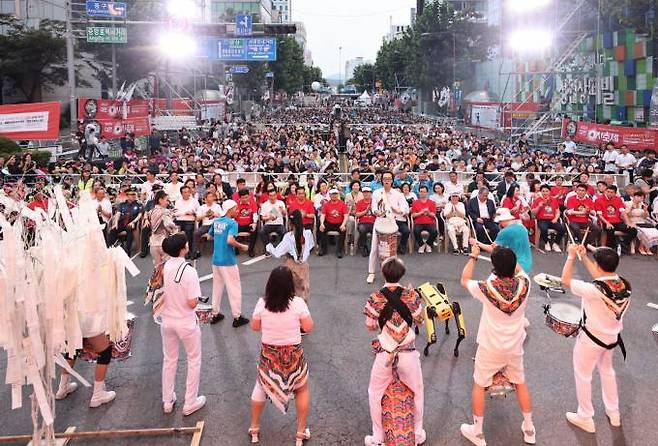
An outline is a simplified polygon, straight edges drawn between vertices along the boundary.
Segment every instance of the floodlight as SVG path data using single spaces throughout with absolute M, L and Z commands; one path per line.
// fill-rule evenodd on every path
M 514 50 L 520 53 L 540 53 L 549 49 L 553 43 L 553 36 L 551 32 L 547 30 L 537 29 L 522 29 L 512 32 L 508 40 L 509 46 Z
M 197 42 L 191 35 L 181 32 L 170 32 L 161 35 L 158 42 L 160 51 L 169 58 L 176 59 L 182 59 L 196 54 L 197 50 Z
M 191 0 L 169 0 L 166 5 L 167 11 L 172 18 L 180 19 L 185 18 L 192 18 L 196 16 L 197 7 L 195 3 Z
M 547 6 L 551 3 L 551 0 L 507 0 L 506 5 L 506 9 L 509 13 L 518 14 L 522 14 L 531 11 L 537 10 L 543 8 Z

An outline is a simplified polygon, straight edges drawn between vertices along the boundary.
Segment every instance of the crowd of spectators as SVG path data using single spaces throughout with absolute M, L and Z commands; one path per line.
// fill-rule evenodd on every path
M 343 256 L 343 242 L 366 255 L 366 241 L 374 220 L 369 203 L 371 193 L 381 186 L 382 171 L 393 171 L 395 184 L 406 197 L 409 231 L 403 231 L 399 248 L 401 255 L 411 248 L 425 254 L 439 247 L 442 240 L 454 253 L 467 252 L 467 238 L 474 235 L 483 241 L 494 239 L 498 228 L 493 221 L 497 206 L 507 207 L 531 231 L 531 242 L 544 251 L 559 250 L 568 227 L 576 241 L 586 233 L 589 244 L 604 244 L 650 255 L 658 237 L 652 215 L 658 211 L 658 188 L 653 184 L 658 172 L 655 152 L 632 153 L 625 147 L 604 146 L 597 154 L 585 155 L 569 138 L 552 150 L 538 150 L 524 137 L 514 140 L 484 136 L 471 130 L 462 130 L 423 116 L 373 108 L 348 108 L 342 113 L 350 131 L 342 154 L 337 147 L 337 136 L 324 124 L 330 122 L 330 108 L 293 108 L 266 114 L 260 122 L 217 123 L 202 131 L 154 132 L 139 154 L 132 143 L 124 145 L 120 158 L 64 159 L 38 168 L 28 154 L 0 159 L 1 195 L 18 203 L 47 209 L 51 186 L 59 183 L 73 206 L 81 190 L 87 190 L 98 203 L 99 218 L 106 226 L 108 244 L 120 240 L 130 253 L 137 238 L 142 256 L 148 253 L 148 230 L 146 214 L 154 207 L 155 192 L 162 189 L 167 195 L 175 222 L 194 242 L 189 256 L 201 256 L 201 236 L 219 212 L 218 203 L 230 198 L 239 203 L 238 221 L 242 237 L 249 242 L 249 255 L 255 255 L 257 244 L 279 239 L 285 230 L 286 215 L 296 208 L 302 211 L 305 226 L 314 229 L 320 242 L 320 256 L 326 253 L 328 240 L 336 234 L 337 254 Z

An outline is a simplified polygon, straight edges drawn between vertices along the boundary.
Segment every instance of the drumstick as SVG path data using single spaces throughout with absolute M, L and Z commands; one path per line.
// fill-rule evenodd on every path
M 571 244 L 576 245 L 573 235 L 567 223 L 566 225 L 563 219 L 563 223 L 566 229 L 570 239 L 571 243 Z M 585 237 L 583 237 L 583 240 L 586 240 L 586 236 L 588 231 L 589 231 L 589 225 L 585 234 Z M 580 254 L 577 254 L 578 259 L 582 261 L 582 258 Z
M 491 259 L 488 257 L 482 255 L 478 255 L 478 257 L 477 258 L 487 262 L 491 263 Z
M 654 309 L 658 310 L 658 304 L 653 303 L 649 302 L 648 304 L 647 302 L 647 306 Z

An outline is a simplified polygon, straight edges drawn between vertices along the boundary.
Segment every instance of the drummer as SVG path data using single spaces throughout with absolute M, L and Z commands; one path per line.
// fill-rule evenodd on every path
M 393 173 L 390 171 L 384 171 L 382 175 L 383 188 L 375 190 L 373 193 L 371 207 L 373 213 L 377 217 L 374 224 L 374 229 L 371 239 L 371 246 L 369 260 L 369 266 L 367 279 L 367 283 L 374 283 L 376 269 L 378 258 L 378 240 L 377 231 L 378 225 L 385 224 L 387 220 L 394 220 L 401 235 L 398 245 L 404 245 L 408 241 L 409 233 L 409 229 L 406 217 L 409 212 L 409 206 L 401 192 L 393 188 Z
M 614 348 L 619 346 L 625 359 L 626 351 L 620 334 L 623 327 L 623 317 L 630 303 L 631 288 L 629 283 L 615 272 L 619 263 L 619 256 L 615 250 L 605 247 L 597 248 L 593 254 L 593 261 L 589 258 L 586 247 L 579 245 L 571 245 L 568 249 L 568 256 L 562 271 L 562 284 L 582 300 L 582 329 L 577 338 L 573 353 L 573 362 L 578 404 L 577 412 L 567 412 L 566 417 L 569 422 L 589 433 L 595 433 L 594 410 L 592 403 L 591 384 L 593 371 L 596 366 L 599 371 L 602 389 L 602 395 L 606 413 L 612 427 L 621 427 L 617 384 L 613 361 Z M 572 279 L 574 260 L 579 257 L 594 280 L 590 282 Z
M 501 246 L 494 247 L 491 256 L 493 272 L 485 282 L 472 280 L 473 271 L 480 252 L 479 246 L 473 242 L 471 253 L 461 275 L 461 285 L 469 291 L 472 296 L 484 305 L 477 338 L 478 346 L 474 366 L 472 398 L 473 424 L 461 424 L 461 434 L 477 446 L 485 446 L 486 442 L 482 431 L 485 405 L 485 388 L 492 385 L 494 376 L 501 370 L 505 376 L 515 387 L 519 404 L 524 420 L 521 427 L 524 441 L 529 444 L 536 444 L 536 434 L 532 418 L 532 407 L 530 394 L 525 380 L 523 358 L 523 343 L 526 337 L 525 324 L 525 314 L 531 281 L 517 262 L 516 256 L 512 249 Z
M 161 313 L 162 321 L 161 330 L 163 352 L 162 393 L 163 409 L 165 414 L 172 413 L 177 396 L 174 392 L 179 346 L 179 342 L 183 343 L 187 359 L 187 371 L 185 399 L 183 409 L 183 415 L 189 415 L 201 409 L 206 404 L 206 397 L 198 395 L 201 363 L 201 338 L 200 329 L 195 310 L 201 295 L 198 273 L 185 259 L 189 251 L 187 236 L 182 232 L 167 237 L 162 244 L 162 249 L 170 258 L 166 261 L 163 271 L 163 307 Z

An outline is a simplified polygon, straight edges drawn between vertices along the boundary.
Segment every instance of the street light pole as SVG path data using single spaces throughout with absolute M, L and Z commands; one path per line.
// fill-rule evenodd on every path
M 76 97 L 76 83 L 74 59 L 73 33 L 71 19 L 72 12 L 71 9 L 71 3 L 70 0 L 66 2 L 66 43 L 67 65 L 69 92 L 70 120 L 71 131 L 77 130 L 77 120 Z
M 339 70 L 339 82 L 338 86 L 339 88 L 342 83 L 342 66 L 341 62 L 342 52 L 342 46 L 339 46 L 338 60 Z M 337 91 L 337 93 L 340 93 L 340 91 Z

